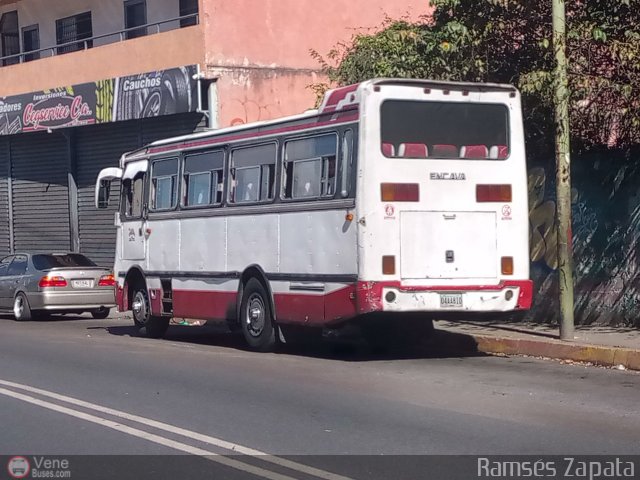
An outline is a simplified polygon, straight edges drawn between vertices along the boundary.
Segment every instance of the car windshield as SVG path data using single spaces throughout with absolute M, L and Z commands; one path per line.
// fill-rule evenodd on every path
M 46 270 L 54 268 L 75 267 L 92 267 L 97 265 L 82 254 L 39 254 L 37 255 L 33 255 L 32 259 L 34 267 L 38 270 Z

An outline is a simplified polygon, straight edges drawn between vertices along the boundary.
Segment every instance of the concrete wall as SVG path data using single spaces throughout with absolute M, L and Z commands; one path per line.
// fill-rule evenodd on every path
M 0 97 L 71 85 L 104 79 L 185 65 L 200 63 L 204 55 L 201 31 L 196 26 L 129 40 L 80 52 L 76 52 L 0 68 Z
M 346 42 L 356 33 L 375 32 L 387 17 L 416 19 L 430 11 L 427 0 L 405 0 L 393 2 L 386 0 L 332 0 L 325 2 L 314 0 L 203 0 L 201 6 L 201 21 L 204 27 L 206 57 L 205 62 L 208 75 L 219 79 L 218 87 L 220 111 L 220 125 L 224 126 L 241 121 L 249 122 L 298 113 L 314 106 L 315 95 L 308 85 L 324 80 L 319 70 L 319 63 L 309 54 L 312 49 L 324 56 L 340 42 Z
M 0 14 L 17 9 L 20 28 L 32 25 L 38 24 L 40 31 L 40 44 L 42 48 L 56 45 L 56 20 L 88 11 L 92 11 L 93 35 L 98 36 L 120 31 L 124 28 L 124 0 L 24 0 L 16 3 L 0 6 Z M 147 23 L 154 23 L 173 18 L 179 17 L 179 0 L 146 0 L 147 8 Z M 112 38 L 94 42 L 95 46 L 112 41 Z

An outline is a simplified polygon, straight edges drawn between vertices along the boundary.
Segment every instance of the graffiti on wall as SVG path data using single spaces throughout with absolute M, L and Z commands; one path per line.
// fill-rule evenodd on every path
M 637 266 L 640 235 L 640 172 L 623 153 L 610 151 L 573 161 L 574 174 L 572 196 L 572 241 L 574 264 L 576 320 L 578 324 L 620 324 L 640 326 L 637 310 L 640 303 L 638 270 Z M 530 248 L 531 274 L 536 290 L 533 307 L 528 318 L 540 322 L 557 321 L 558 310 L 557 235 L 554 170 L 552 165 L 531 167 L 528 176 L 530 228 Z

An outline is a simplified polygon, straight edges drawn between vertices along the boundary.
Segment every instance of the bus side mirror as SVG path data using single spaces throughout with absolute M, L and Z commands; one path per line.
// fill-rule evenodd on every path
M 96 207 L 100 209 L 108 208 L 109 202 L 110 190 L 111 184 L 110 180 L 101 179 L 99 184 L 96 201 Z
M 112 180 L 122 178 L 123 173 L 122 169 L 115 167 L 110 167 L 101 170 L 96 181 L 94 199 L 96 208 L 103 209 L 107 208 L 109 203 L 110 189 Z

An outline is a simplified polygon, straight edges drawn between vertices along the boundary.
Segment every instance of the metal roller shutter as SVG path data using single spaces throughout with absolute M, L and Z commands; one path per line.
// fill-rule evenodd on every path
M 0 139 L 0 257 L 10 253 L 9 211 L 8 180 L 9 170 L 8 172 L 9 164 L 8 151 L 9 139 Z
M 68 251 L 71 247 L 70 242 L 68 184 L 68 143 L 65 137 L 58 133 L 49 134 L 40 132 L 16 135 L 11 138 L 12 190 L 14 234 L 14 243 L 15 251 Z
M 150 118 L 143 120 L 142 125 L 142 141 L 144 145 L 160 139 L 189 134 L 203 129 L 206 125 L 206 119 L 202 114 L 196 113 L 188 113 L 169 116 Z
M 114 213 L 118 210 L 119 198 L 119 181 L 113 181 L 108 209 L 96 209 L 94 202 L 94 192 L 96 179 L 100 170 L 107 167 L 117 167 L 122 154 L 139 147 L 139 136 L 137 124 L 130 122 L 126 124 L 110 124 L 79 128 L 76 135 L 76 178 L 78 189 L 78 213 L 80 252 L 86 255 L 99 265 L 113 268 L 116 242 L 116 229 L 114 225 Z

